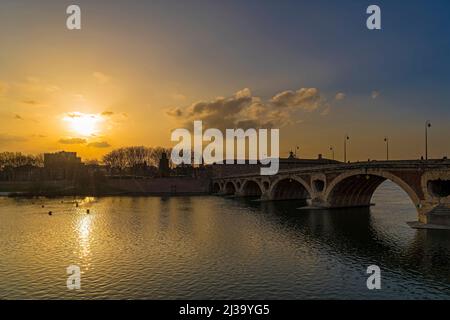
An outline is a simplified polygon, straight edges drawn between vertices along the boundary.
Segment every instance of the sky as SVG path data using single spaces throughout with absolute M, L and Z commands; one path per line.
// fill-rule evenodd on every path
M 445 0 L 421 1 L 300 1 L 239 0 L 181 1 L 43 1 L 1 0 L 0 8 L 0 151 L 18 151 L 26 153 L 39 153 L 63 150 L 76 151 L 85 159 L 98 158 L 115 148 L 132 145 L 172 147 L 176 144 L 170 141 L 172 129 L 192 127 L 193 120 L 202 120 L 205 126 L 222 129 L 238 127 L 280 128 L 281 156 L 299 146 L 298 157 L 314 158 L 320 153 L 331 158 L 330 146 L 334 147 L 336 159 L 342 159 L 344 138 L 348 133 L 348 160 L 385 159 L 386 153 L 385 137 L 389 137 L 390 157 L 394 159 L 416 159 L 424 154 L 424 122 L 429 119 L 432 124 L 429 133 L 429 156 L 437 158 L 450 155 L 450 61 L 450 2 Z M 81 30 L 68 30 L 66 9 L 72 3 L 81 7 Z M 366 7 L 376 3 L 381 9 L 381 30 L 368 30 Z

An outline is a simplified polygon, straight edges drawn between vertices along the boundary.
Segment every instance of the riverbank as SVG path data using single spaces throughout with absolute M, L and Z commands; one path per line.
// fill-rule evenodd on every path
M 66 196 L 166 196 L 178 196 L 205 195 L 210 193 L 210 183 L 209 179 L 203 178 L 178 177 L 142 179 L 137 178 L 115 179 L 105 179 L 101 181 L 91 181 L 82 184 L 71 181 L 64 180 L 50 181 L 24 181 L 26 182 L 4 181 L 0 182 L 0 194 L 12 197 L 20 197 L 45 196 L 49 197 Z

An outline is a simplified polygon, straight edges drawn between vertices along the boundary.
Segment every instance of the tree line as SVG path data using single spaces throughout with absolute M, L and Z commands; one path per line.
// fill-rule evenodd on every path
M 29 165 L 40 167 L 42 167 L 44 163 L 42 154 L 34 155 L 29 155 L 23 154 L 19 152 L 0 152 L 0 169 L 8 166 L 13 167 L 18 167 L 22 166 Z
M 129 147 L 124 147 L 113 150 L 102 157 L 102 163 L 109 166 L 112 168 L 121 169 L 121 170 L 134 167 L 138 165 L 159 166 L 159 161 L 163 153 L 166 153 L 167 158 L 170 160 L 171 148 L 157 147 L 131 146 Z M 44 159 L 43 154 L 33 155 L 28 155 L 18 152 L 0 152 L 0 170 L 7 166 L 14 167 L 18 167 L 26 165 L 30 165 L 40 167 L 44 167 Z M 99 164 L 98 160 L 86 160 L 85 164 Z
M 157 147 L 131 146 L 133 147 L 126 147 L 120 148 L 113 150 L 107 154 L 103 158 L 103 163 L 113 168 L 121 169 L 130 168 L 138 165 L 159 166 L 159 160 L 164 152 L 170 160 L 171 148 Z

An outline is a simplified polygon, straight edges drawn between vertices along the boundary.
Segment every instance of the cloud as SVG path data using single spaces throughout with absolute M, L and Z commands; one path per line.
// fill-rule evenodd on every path
M 95 79 L 101 84 L 105 84 L 109 82 L 111 78 L 103 73 L 97 71 L 92 74 Z
M 21 91 L 25 93 L 36 94 L 51 94 L 56 92 L 60 90 L 60 87 L 54 84 L 48 83 L 38 78 L 34 77 L 27 77 L 24 81 L 17 83 L 14 84 L 14 86 L 21 90 Z
M 100 114 L 103 116 L 113 116 L 114 114 L 114 112 L 110 111 L 105 111 Z
M 372 99 L 375 99 L 379 97 L 380 93 L 379 91 L 374 91 L 376 90 L 372 91 L 371 96 Z
M 105 141 L 101 141 L 99 142 L 94 142 L 90 143 L 87 145 L 88 147 L 99 148 L 108 148 L 112 146 L 107 142 Z
M 66 117 L 71 118 L 79 118 L 83 116 L 83 114 L 79 112 L 70 112 L 72 113 L 68 113 L 66 116 Z
M 79 138 L 61 138 L 58 142 L 62 144 L 83 144 L 87 142 L 85 139 Z
M 21 107 L 23 106 L 34 107 L 53 106 L 60 101 L 64 94 L 59 87 L 55 85 L 34 77 L 29 77 L 23 80 L 7 83 L 7 93 L 8 103 L 13 107 Z M 0 97 L 4 91 L 5 93 L 4 85 L 0 84 Z
M 35 100 L 29 99 L 27 100 L 22 100 L 22 103 L 30 105 L 36 105 L 39 103 Z
M 247 98 L 252 96 L 251 90 L 249 88 L 245 88 L 241 90 L 236 93 L 235 96 L 238 98 Z
M 12 143 L 23 142 L 27 141 L 27 138 L 21 136 L 17 136 L 6 134 L 0 133 L 0 144 L 7 143 Z
M 176 107 L 175 108 L 171 108 L 167 110 L 166 109 L 166 114 L 172 117 L 181 117 L 183 115 L 183 111 L 180 108 Z
M 345 99 L 346 95 L 344 93 L 340 92 L 335 95 L 335 100 L 337 100 L 337 101 Z
M 230 97 L 218 97 L 209 101 L 199 101 L 185 108 L 175 107 L 166 110 L 167 115 L 180 121 L 184 127 L 191 128 L 193 120 L 202 120 L 205 127 L 217 128 L 222 130 L 228 128 L 274 128 L 296 123 L 296 113 L 300 111 L 312 112 L 323 107 L 327 107 L 326 100 L 319 92 L 317 88 L 302 88 L 296 91 L 284 91 L 265 101 L 258 97 L 254 96 L 249 88 L 244 88 Z
M 273 104 L 279 107 L 297 108 L 302 109 L 306 111 L 313 111 L 317 109 L 320 105 L 321 99 L 318 89 L 314 88 L 302 88 L 296 91 L 289 90 L 279 93 L 272 98 L 271 101 Z
M 331 107 L 329 106 L 327 106 L 321 113 L 322 116 L 326 116 L 330 114 L 329 113 L 331 112 Z
M 182 94 L 178 93 L 176 93 L 172 95 L 172 99 L 178 101 L 184 101 L 186 100 L 186 96 Z
M 15 114 L 14 117 L 14 119 L 19 120 L 24 120 L 23 117 L 19 116 L 21 115 Z

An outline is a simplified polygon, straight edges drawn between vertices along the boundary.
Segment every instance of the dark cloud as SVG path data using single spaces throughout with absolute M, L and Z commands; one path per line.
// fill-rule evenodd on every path
M 183 114 L 182 110 L 180 108 L 176 107 L 174 108 L 172 108 L 166 111 L 166 114 L 172 117 L 181 117 Z
M 19 120 L 24 120 L 23 117 L 19 116 L 21 115 L 15 114 L 14 117 L 14 119 Z
M 62 144 L 83 144 L 87 142 L 85 139 L 79 138 L 63 138 L 58 141 L 58 142 Z
M 114 112 L 110 111 L 105 111 L 100 114 L 103 116 L 113 116 L 114 114 Z
M 68 112 L 67 117 L 72 118 L 78 118 L 82 116 L 82 114 L 80 113 L 69 113 Z
M 23 100 L 22 103 L 30 105 L 36 105 L 39 103 L 35 100 L 34 100 L 28 99 L 30 100 Z
M 112 146 L 107 142 L 105 141 L 101 141 L 99 142 L 94 142 L 90 143 L 87 145 L 88 147 L 99 148 L 108 148 Z

